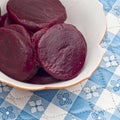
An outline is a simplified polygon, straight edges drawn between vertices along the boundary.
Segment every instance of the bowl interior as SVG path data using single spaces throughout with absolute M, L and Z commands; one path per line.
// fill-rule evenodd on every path
M 100 63 L 101 60 L 104 53 L 104 51 L 99 45 L 101 40 L 102 40 L 106 30 L 106 19 L 103 10 L 103 6 L 97 1 L 99 0 L 92 0 L 92 3 L 91 0 L 59 0 L 62 2 L 66 9 L 68 18 L 67 17 L 66 23 L 72 24 L 74 25 L 81 31 L 85 38 L 87 42 L 88 51 L 86 61 L 83 69 L 79 75 L 75 78 L 71 80 L 63 82 L 51 84 L 41 85 L 36 85 L 19 82 L 5 75 L 4 73 L 0 72 L 0 81 L 8 84 L 12 86 L 17 87 L 24 89 L 33 90 L 46 89 L 61 88 L 73 85 L 79 82 L 88 78 L 93 73 Z M 8 0 L 1 0 L 0 5 L 0 6 L 2 10 L 2 14 L 4 14 L 6 11 L 6 4 Z

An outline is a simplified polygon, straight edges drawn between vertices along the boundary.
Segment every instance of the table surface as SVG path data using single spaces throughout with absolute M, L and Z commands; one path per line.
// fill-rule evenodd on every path
M 106 48 L 106 53 L 105 53 L 101 64 L 95 73 L 87 80 L 83 82 L 82 83 L 67 89 L 59 90 L 52 90 L 29 92 L 31 91 L 24 91 L 17 89 L 15 89 L 4 84 L 0 83 L 0 120 L 120 120 L 120 0 L 98 0 L 103 4 L 107 20 L 107 32 L 105 37 L 102 43 L 102 47 Z

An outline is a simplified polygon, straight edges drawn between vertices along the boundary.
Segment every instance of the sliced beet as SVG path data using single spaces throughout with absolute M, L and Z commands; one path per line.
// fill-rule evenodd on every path
M 9 0 L 8 4 L 7 5 L 7 9 L 10 16 L 13 20 L 31 30 L 38 30 L 44 27 L 48 27 L 53 25 L 57 23 L 63 23 L 66 19 L 66 12 L 64 7 L 59 0 L 28 0 Z
M 53 77 L 45 71 L 45 70 L 41 68 L 38 72 L 33 78 L 28 81 L 28 83 L 37 84 L 49 84 L 53 83 L 60 82 L 59 80 Z
M 83 67 L 85 60 L 87 51 L 87 47 L 86 42 L 83 36 L 73 25 L 65 24 L 57 24 L 59 25 L 55 25 L 48 30 L 47 31 L 41 38 L 41 39 L 38 44 L 38 53 L 39 61 L 47 72 L 53 76 L 58 79 L 65 80 L 71 79 L 77 76 L 80 72 Z
M 27 43 L 26 37 L 23 36 L 17 32 L 7 28 L 0 28 L 0 71 L 1 71 L 7 75 L 17 80 L 21 81 L 25 81 L 31 78 L 36 74 L 38 69 L 35 64 L 35 59 L 33 51 L 31 47 L 28 42 Z

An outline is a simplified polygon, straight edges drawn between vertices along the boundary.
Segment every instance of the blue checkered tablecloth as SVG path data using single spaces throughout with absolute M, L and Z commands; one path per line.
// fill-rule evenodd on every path
M 87 80 L 83 82 L 82 83 L 67 89 L 59 90 L 48 90 L 31 92 L 29 91 L 24 91 L 10 87 L 4 84 L 0 83 L 0 120 L 120 120 L 120 0 L 100 0 L 100 1 L 104 6 L 105 12 L 107 19 L 107 33 L 102 43 L 102 47 L 106 48 L 106 52 L 104 55 L 103 60 L 101 64 L 95 73 Z

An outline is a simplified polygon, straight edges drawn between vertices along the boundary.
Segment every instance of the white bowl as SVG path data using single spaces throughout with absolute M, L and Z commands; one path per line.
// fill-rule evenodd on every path
M 101 48 L 100 44 L 105 34 L 106 30 L 106 20 L 102 4 L 97 1 L 99 0 L 61 0 L 61 1 L 66 8 L 68 17 L 66 21 L 66 23 L 70 23 L 76 26 L 83 34 L 86 39 L 88 48 L 88 51 L 86 61 L 83 69 L 81 73 L 75 78 L 71 80 L 63 82 L 51 84 L 42 85 L 26 84 L 28 83 L 19 82 L 5 75 L 4 73 L 0 72 L 0 81 L 9 85 L 15 87 L 27 90 L 35 90 L 52 89 L 56 89 L 65 88 L 74 85 L 83 81 L 90 77 L 92 75 L 99 65 L 102 59 L 102 57 L 104 53 L 104 49 L 102 48 Z M 2 9 L 2 13 L 3 15 L 6 11 L 5 7 L 8 0 L 0 0 L 0 5 Z

